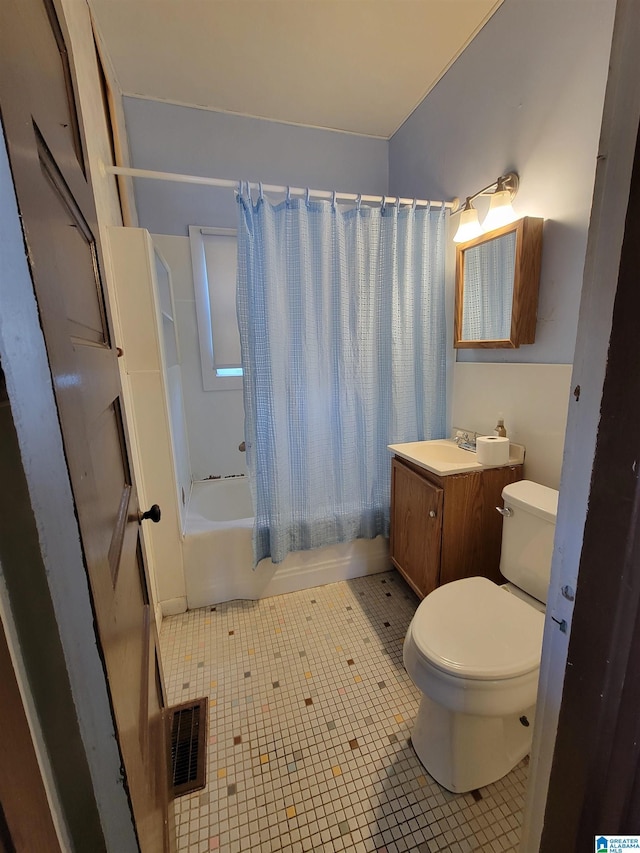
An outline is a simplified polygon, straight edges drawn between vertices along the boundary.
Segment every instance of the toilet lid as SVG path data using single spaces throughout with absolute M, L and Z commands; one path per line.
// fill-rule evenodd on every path
M 414 616 L 411 629 L 416 648 L 432 665 L 450 674 L 473 679 L 505 679 L 530 672 L 540 666 L 544 618 L 543 614 L 494 583 L 483 577 L 472 577 L 445 584 L 428 595 L 419 606 Z

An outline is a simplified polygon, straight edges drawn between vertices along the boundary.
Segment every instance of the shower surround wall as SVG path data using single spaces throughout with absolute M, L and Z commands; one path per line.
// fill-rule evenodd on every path
M 131 399 L 128 410 L 129 425 L 136 438 L 136 458 L 138 462 L 137 486 L 143 509 L 156 503 L 162 508 L 161 524 L 147 524 L 145 530 L 146 553 L 153 558 L 159 603 L 164 616 L 186 610 L 186 599 L 183 574 L 183 552 L 181 540 L 191 483 L 188 446 L 186 441 L 180 367 L 175 328 L 171 281 L 147 231 L 143 229 L 110 227 L 108 233 L 109 252 L 117 285 L 118 305 L 121 317 L 122 365 L 131 390 Z
M 172 273 L 177 331 L 180 344 L 182 383 L 190 455 L 192 480 L 202 480 L 212 476 L 223 476 L 246 473 L 245 455 L 238 450 L 244 434 L 244 410 L 241 390 L 203 391 L 190 246 L 188 238 L 155 234 L 152 241 L 160 250 Z

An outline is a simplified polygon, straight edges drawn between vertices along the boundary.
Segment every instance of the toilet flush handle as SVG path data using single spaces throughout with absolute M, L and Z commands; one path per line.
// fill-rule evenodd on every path
M 513 511 L 511 508 L 507 507 L 501 508 L 503 507 L 496 507 L 496 510 L 504 517 L 510 517 L 513 515 Z

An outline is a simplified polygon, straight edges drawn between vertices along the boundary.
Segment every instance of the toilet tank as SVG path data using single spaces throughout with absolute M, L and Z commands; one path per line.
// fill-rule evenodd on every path
M 506 512 L 503 519 L 502 544 L 500 570 L 504 577 L 519 588 L 541 602 L 546 603 L 549 583 L 557 509 L 558 494 L 556 490 L 526 480 L 505 486 L 502 493 Z

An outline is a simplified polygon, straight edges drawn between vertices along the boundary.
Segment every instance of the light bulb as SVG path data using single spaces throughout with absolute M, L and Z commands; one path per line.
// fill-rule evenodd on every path
M 470 201 L 467 201 L 463 210 L 461 211 L 458 228 L 452 240 L 457 243 L 464 242 L 474 239 L 482 233 L 482 229 L 480 225 L 477 211 L 473 206 Z
M 517 217 L 511 203 L 512 196 L 508 190 L 497 190 L 491 196 L 489 209 L 482 225 L 482 230 L 486 232 L 498 228 L 511 222 Z

